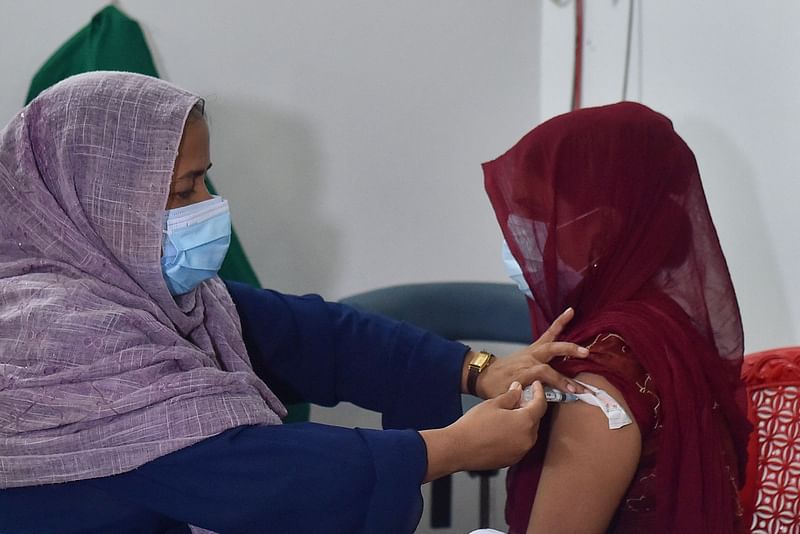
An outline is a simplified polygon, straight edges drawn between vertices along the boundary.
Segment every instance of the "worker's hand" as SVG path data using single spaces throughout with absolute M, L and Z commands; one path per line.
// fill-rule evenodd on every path
M 547 408 L 541 383 L 533 383 L 533 400 L 521 406 L 522 389 L 519 383 L 515 383 L 504 393 L 481 403 L 470 410 L 450 426 L 442 429 L 428 430 L 420 432 L 427 446 L 428 466 L 425 477 L 426 482 L 457 471 L 468 470 L 486 470 L 506 467 L 519 461 L 535 445 L 540 421 Z
M 582 393 L 586 390 L 575 381 L 562 375 L 552 368 L 549 363 L 553 358 L 561 356 L 583 358 L 588 357 L 589 351 L 585 348 L 573 343 L 555 341 L 574 315 L 572 308 L 567 308 L 533 344 L 507 356 L 499 357 L 481 372 L 476 383 L 476 393 L 483 399 L 492 398 L 506 391 L 512 382 L 516 381 L 525 386 L 536 380 L 560 390 L 575 393 Z M 467 392 L 466 384 L 468 373 L 468 365 L 473 353 L 471 352 L 466 356 L 462 375 L 462 392 Z

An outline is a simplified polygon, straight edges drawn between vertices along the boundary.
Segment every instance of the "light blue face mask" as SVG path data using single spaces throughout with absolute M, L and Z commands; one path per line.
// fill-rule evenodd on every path
M 502 258 L 507 274 L 511 280 L 515 282 L 520 290 L 529 298 L 534 299 L 534 296 L 525 279 L 521 267 L 512 254 L 505 239 L 502 245 Z M 583 274 L 570 267 L 557 256 L 557 271 L 558 283 L 561 291 L 568 292 L 575 288 L 583 280 Z M 529 263 L 533 265 L 533 272 L 543 276 L 543 261 L 541 258 L 525 260 Z M 535 227 L 535 231 L 539 233 L 540 239 L 544 242 L 547 230 L 545 225 L 540 223 L 542 227 Z
M 189 292 L 202 282 L 215 276 L 219 270 L 227 253 L 231 237 L 231 223 L 228 202 L 220 197 L 216 196 L 209 200 L 166 211 L 161 263 L 164 277 L 171 294 L 180 295 Z
M 533 299 L 533 295 L 525 279 L 521 268 L 509 249 L 507 242 L 503 239 L 502 248 L 502 257 L 505 269 L 507 274 L 512 281 L 516 283 L 520 291 L 524 293 L 529 298 Z

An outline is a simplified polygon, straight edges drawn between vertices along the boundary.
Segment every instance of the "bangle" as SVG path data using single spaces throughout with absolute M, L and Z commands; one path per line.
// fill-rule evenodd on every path
M 476 389 L 478 376 L 497 358 L 492 354 L 486 351 L 481 351 L 474 355 L 468 364 L 467 390 L 471 394 L 478 397 Z

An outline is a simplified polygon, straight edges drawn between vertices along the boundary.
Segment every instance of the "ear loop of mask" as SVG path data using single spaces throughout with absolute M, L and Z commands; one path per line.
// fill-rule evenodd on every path
M 564 262 L 558 255 L 556 250 L 558 261 L 558 270 L 560 274 L 563 271 L 569 273 L 567 276 L 573 284 L 569 289 L 570 292 L 579 282 L 585 278 L 587 269 L 595 268 L 599 259 L 599 255 L 593 257 L 585 266 L 580 269 L 575 269 Z M 596 207 L 568 221 L 563 222 L 556 226 L 556 230 L 560 230 L 567 226 L 592 215 L 601 210 L 601 207 Z M 590 249 L 590 255 L 594 255 Z

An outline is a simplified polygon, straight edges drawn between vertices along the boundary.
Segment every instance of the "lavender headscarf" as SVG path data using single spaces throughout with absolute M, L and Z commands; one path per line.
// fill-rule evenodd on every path
M 70 481 L 122 473 L 170 452 L 241 424 L 278 424 L 286 409 L 253 372 L 243 343 L 238 316 L 223 283 L 216 277 L 177 299 L 168 292 L 160 267 L 164 212 L 173 168 L 187 114 L 199 98 L 161 80 L 133 74 L 104 72 L 74 76 L 44 92 L 0 131 L 0 488 Z

